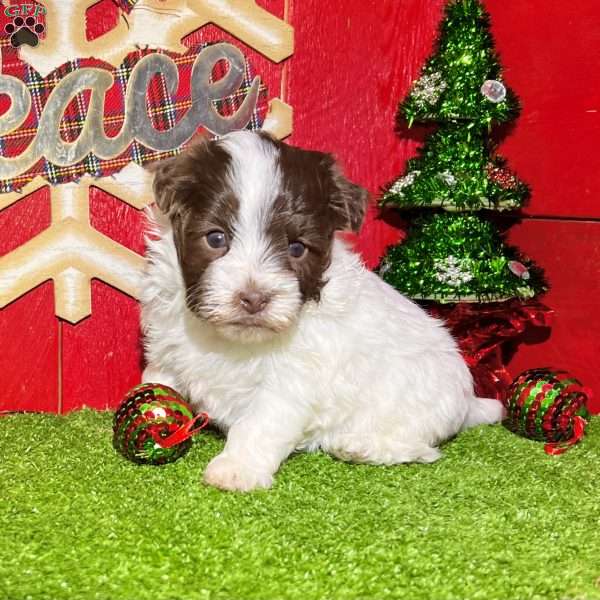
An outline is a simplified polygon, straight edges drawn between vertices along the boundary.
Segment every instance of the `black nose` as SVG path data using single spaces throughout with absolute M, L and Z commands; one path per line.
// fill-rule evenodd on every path
M 268 305 L 270 298 L 267 294 L 257 291 L 249 290 L 240 293 L 239 296 L 240 303 L 245 311 L 251 314 L 256 314 L 260 312 Z

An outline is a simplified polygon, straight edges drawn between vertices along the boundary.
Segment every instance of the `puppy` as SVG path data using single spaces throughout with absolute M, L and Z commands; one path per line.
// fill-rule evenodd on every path
M 209 463 L 203 476 L 206 483 L 223 489 L 244 491 L 270 487 L 280 465 L 293 450 L 323 450 L 346 461 L 388 465 L 413 461 L 429 463 L 441 457 L 437 445 L 468 426 L 499 421 L 503 413 L 500 402 L 475 398 L 471 376 L 452 338 L 443 325 L 370 272 L 334 233 L 359 229 L 366 209 L 367 192 L 346 179 L 330 155 L 288 146 L 263 134 L 243 131 L 197 145 L 158 166 L 153 180 L 157 209 L 153 238 L 148 240 L 147 265 L 142 284 L 142 317 L 147 363 L 142 380 L 170 385 L 188 397 L 195 409 L 205 411 L 228 436 L 224 450 Z

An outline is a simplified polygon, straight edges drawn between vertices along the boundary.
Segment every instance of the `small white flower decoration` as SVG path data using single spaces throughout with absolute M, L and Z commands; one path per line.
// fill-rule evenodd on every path
M 430 74 L 421 76 L 415 83 L 412 90 L 412 95 L 416 102 L 422 105 L 426 104 L 433 105 L 438 101 L 441 94 L 447 87 L 447 83 L 443 79 L 442 75 L 438 71 Z
M 456 177 L 448 170 L 443 171 L 437 174 L 437 177 L 450 187 L 452 187 L 456 185 L 457 181 Z
M 403 177 L 397 180 L 390 188 L 390 193 L 396 194 L 403 198 L 403 189 L 413 184 L 416 178 L 420 173 L 420 171 L 416 170 L 410 172 Z
M 452 255 L 442 259 L 435 259 L 434 266 L 437 272 L 435 276 L 437 280 L 450 286 L 457 287 L 472 280 L 474 276 L 469 269 L 469 259 L 459 259 Z

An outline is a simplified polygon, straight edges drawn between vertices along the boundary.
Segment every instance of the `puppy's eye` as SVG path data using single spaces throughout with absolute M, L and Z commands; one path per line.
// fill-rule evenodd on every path
M 216 230 L 209 232 L 206 236 L 206 241 L 209 246 L 214 249 L 221 249 L 227 247 L 227 239 L 225 234 L 223 231 Z
M 306 246 L 302 242 L 296 241 L 290 243 L 288 247 L 289 255 L 293 258 L 301 258 L 305 254 L 306 250 Z

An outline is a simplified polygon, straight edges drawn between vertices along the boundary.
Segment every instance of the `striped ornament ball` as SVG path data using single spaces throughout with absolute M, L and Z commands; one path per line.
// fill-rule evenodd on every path
M 191 408 L 177 392 L 168 386 L 152 383 L 144 383 L 133 388 L 124 397 L 114 416 L 113 431 L 113 447 L 126 458 L 136 463 L 159 465 L 173 462 L 188 452 L 192 443 L 191 437 L 208 424 L 208 417 L 205 412 L 194 416 Z
M 547 368 L 539 368 L 525 371 L 515 378 L 508 391 L 506 403 L 507 414 L 504 424 L 510 430 L 527 438 L 546 442 L 544 449 L 549 454 L 561 454 L 583 437 L 589 416 L 586 405 L 591 395 L 590 390 L 586 388 L 574 377 L 563 371 L 557 371 Z

